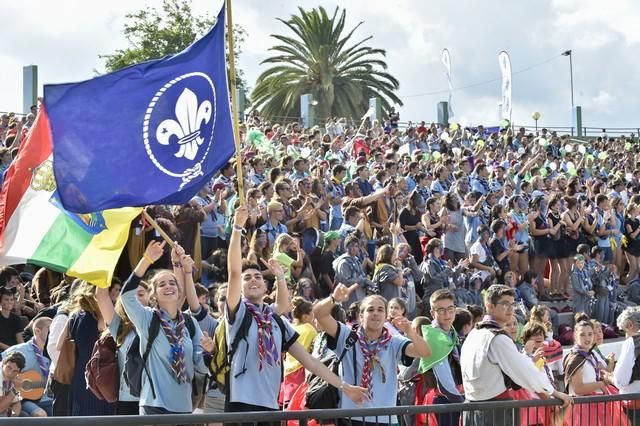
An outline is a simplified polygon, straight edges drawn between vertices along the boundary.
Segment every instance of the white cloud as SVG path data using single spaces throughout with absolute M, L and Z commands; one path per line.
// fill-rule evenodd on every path
M 355 41 L 373 34 L 368 45 L 386 49 L 389 72 L 400 80 L 400 94 L 405 104 L 401 111 L 402 120 L 436 120 L 436 102 L 447 99 L 447 84 L 440 58 L 441 49 L 446 47 L 451 51 L 453 84 L 459 87 L 498 78 L 497 53 L 504 49 L 510 53 L 514 72 L 513 83 L 514 122 L 532 125 L 531 112 L 541 111 L 543 125 L 570 125 L 570 98 L 568 58 L 558 56 L 563 50 L 573 49 L 575 100 L 585 108 L 585 117 L 607 126 L 635 126 L 638 99 L 622 95 L 640 92 L 640 66 L 636 61 L 640 30 L 640 3 L 635 0 L 621 0 L 604 4 L 599 0 L 525 0 L 516 2 L 464 0 L 453 2 L 418 2 L 407 0 L 353 0 L 339 5 L 347 7 L 347 29 L 364 20 L 354 37 Z M 126 45 L 122 32 L 125 14 L 150 5 L 158 5 L 160 1 L 132 2 L 128 0 L 115 0 L 101 3 L 99 13 L 94 3 L 77 0 L 54 2 L 42 0 L 25 0 L 4 5 L 3 15 L 12 18 L 4 20 L 0 36 L 1 67 L 0 72 L 0 110 L 20 109 L 22 64 L 39 64 L 41 83 L 71 81 L 92 77 L 94 68 L 102 68 L 98 54 L 111 52 Z M 275 17 L 286 19 L 300 7 L 307 8 L 323 5 L 331 14 L 339 2 L 320 0 L 233 0 L 234 21 L 245 27 L 249 33 L 239 63 L 251 87 L 264 68 L 258 64 L 271 53 L 267 49 L 275 43 L 269 34 L 289 32 Z M 500 96 L 500 82 L 491 82 L 454 92 L 454 106 L 457 114 L 472 122 L 488 124 L 497 119 L 497 106 Z M 193 0 L 195 12 L 215 14 L 222 0 Z M 518 74 L 519 70 L 550 58 L 549 62 Z M 427 96 L 411 96 L 443 91 L 446 92 Z
M 585 106 L 591 110 L 601 113 L 610 113 L 614 111 L 612 109 L 615 103 L 615 99 L 611 94 L 604 90 L 600 90 L 596 95 L 589 99 L 585 102 Z

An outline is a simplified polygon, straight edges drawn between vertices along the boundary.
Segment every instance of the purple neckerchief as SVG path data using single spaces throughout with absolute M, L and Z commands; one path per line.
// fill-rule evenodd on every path
M 35 337 L 30 340 L 30 344 L 35 355 L 38 363 L 39 368 L 45 381 L 49 374 L 49 368 L 45 359 L 42 351 L 38 346 L 36 342 Z
M 476 324 L 476 328 L 497 328 L 501 329 L 504 327 L 496 321 L 492 316 L 487 314 L 483 317 L 482 321 Z
M 577 353 L 583 357 L 594 369 L 596 371 L 598 371 L 598 369 L 596 361 L 594 360 L 592 351 L 586 351 L 580 348 L 576 345 L 575 345 L 571 348 L 571 352 Z

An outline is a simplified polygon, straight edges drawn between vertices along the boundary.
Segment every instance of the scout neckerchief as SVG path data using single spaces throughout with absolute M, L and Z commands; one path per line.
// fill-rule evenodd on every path
M 386 328 L 383 328 L 381 336 L 373 342 L 367 342 L 363 327 L 359 327 L 357 334 L 358 339 L 364 360 L 364 366 L 361 377 L 361 386 L 368 389 L 368 394 L 371 399 L 373 398 L 373 371 L 376 365 L 376 364 L 380 367 L 382 375 L 382 382 L 386 383 L 386 374 L 384 368 L 379 359 L 378 354 L 381 350 L 385 348 L 392 338 L 392 336 Z M 395 371 L 391 373 L 395 375 Z
M 186 383 L 187 379 L 184 350 L 184 336 L 185 320 L 182 312 L 178 311 L 177 318 L 173 326 L 168 320 L 165 313 L 156 309 L 153 313 L 158 316 L 161 326 L 171 348 L 171 354 L 170 352 L 172 370 L 178 383 Z
M 272 320 L 273 312 L 270 306 L 265 304 L 262 311 L 255 305 L 243 298 L 246 308 L 256 321 L 258 328 L 258 370 L 262 371 L 264 363 L 270 366 L 276 366 L 279 362 L 279 356 L 272 330 Z

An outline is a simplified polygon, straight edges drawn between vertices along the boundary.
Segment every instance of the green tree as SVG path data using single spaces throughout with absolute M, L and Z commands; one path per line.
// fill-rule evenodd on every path
M 368 109 L 368 98 L 376 96 L 381 97 L 383 109 L 388 111 L 392 103 L 403 105 L 394 92 L 399 86 L 398 80 L 386 72 L 387 64 L 383 59 L 386 55 L 385 50 L 365 46 L 372 36 L 353 43 L 352 36 L 363 21 L 350 30 L 345 32 L 346 11 L 336 8 L 331 18 L 323 7 L 307 11 L 299 6 L 299 15 L 292 15 L 289 20 L 278 19 L 294 33 L 292 37 L 284 35 L 270 35 L 281 43 L 269 49 L 278 52 L 261 63 L 274 65 L 259 76 L 251 96 L 254 105 L 267 117 L 298 117 L 300 110 L 300 96 L 309 92 L 318 103 L 315 107 L 316 117 L 323 119 L 330 116 L 339 116 L 358 118 Z
M 127 20 L 124 26 L 124 33 L 129 45 L 126 49 L 119 49 L 113 54 L 98 55 L 105 61 L 105 68 L 107 72 L 112 72 L 130 65 L 175 54 L 183 50 L 210 29 L 215 20 L 207 14 L 200 16 L 193 16 L 190 0 L 163 0 L 160 10 L 156 8 L 147 8 L 126 15 Z M 241 52 L 241 47 L 246 37 L 246 32 L 240 25 L 234 25 L 234 34 L 237 82 L 238 88 L 245 88 L 244 74 L 237 66 L 237 60 Z

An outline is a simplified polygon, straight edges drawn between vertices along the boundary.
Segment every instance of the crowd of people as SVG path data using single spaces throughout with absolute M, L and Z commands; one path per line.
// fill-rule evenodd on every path
M 0 414 L 25 416 L 144 414 L 294 410 L 315 407 L 314 382 L 338 389 L 337 408 L 361 408 L 556 397 L 563 403 L 556 409 L 495 412 L 487 411 L 360 419 L 349 423 L 459 424 L 551 424 L 560 420 L 604 424 L 613 409 L 622 425 L 640 420 L 634 404 L 606 403 L 570 406 L 573 396 L 636 392 L 640 387 L 640 363 L 637 358 L 640 319 L 640 197 L 640 143 L 633 137 L 599 137 L 585 142 L 542 129 L 539 135 L 507 125 L 495 128 L 413 123 L 400 130 L 396 112 L 381 122 L 366 119 L 360 126 L 335 117 L 308 129 L 297 123 L 273 124 L 254 111 L 240 127 L 243 150 L 186 204 L 177 206 L 147 206 L 146 211 L 169 236 L 170 244 L 142 217 L 134 221 L 111 287 L 104 289 L 45 268 L 19 264 L 0 270 L 0 350 L 2 354 Z M 115 401 L 89 387 L 89 362 L 108 335 L 115 341 L 118 377 Z M 8 167 L 34 117 L 19 119 L 8 115 L 0 117 L 0 169 Z M 604 356 L 599 348 L 605 338 L 626 336 L 619 359 Z M 575 316 L 575 321 L 559 325 L 563 311 Z M 67 343 L 73 341 L 73 365 L 68 366 Z M 239 194 L 237 169 L 242 169 L 243 194 Z M 68 381 L 60 371 L 71 368 Z M 561 345 L 572 345 L 566 357 Z

